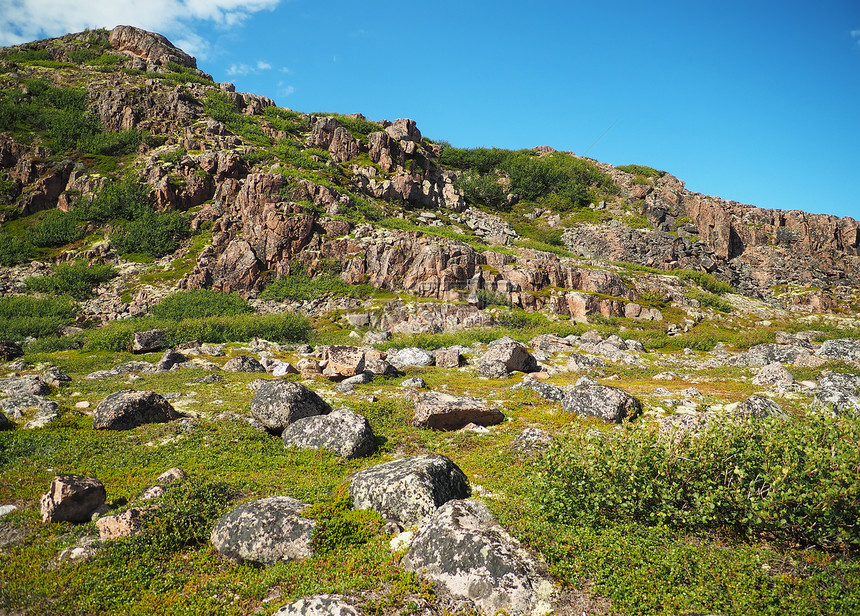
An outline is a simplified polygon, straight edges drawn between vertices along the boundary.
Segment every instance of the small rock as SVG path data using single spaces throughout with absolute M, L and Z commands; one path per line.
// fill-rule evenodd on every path
M 141 510 L 137 508 L 132 508 L 120 514 L 100 517 L 96 522 L 99 533 L 100 539 L 105 540 L 131 536 L 140 532 L 142 528 L 141 515 Z
M 773 362 L 766 365 L 760 369 L 752 380 L 753 384 L 758 385 L 767 385 L 774 386 L 791 384 L 795 382 L 794 378 L 780 362 Z
M 426 384 L 424 380 L 418 377 L 413 377 L 405 380 L 400 383 L 400 387 L 407 387 L 411 388 L 422 389 L 426 387 Z
M 408 367 L 424 367 L 434 365 L 435 359 L 434 355 L 427 351 L 416 347 L 399 349 L 388 355 L 387 361 L 398 370 L 403 370 Z

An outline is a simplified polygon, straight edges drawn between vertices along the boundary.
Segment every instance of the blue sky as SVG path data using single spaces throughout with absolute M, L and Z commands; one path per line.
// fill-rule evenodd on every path
M 439 0 L 433 3 L 255 0 L 0 0 L 0 45 L 123 23 L 161 32 L 198 58 L 198 65 L 219 81 L 232 81 L 238 90 L 265 94 L 281 105 L 301 111 L 359 112 L 374 120 L 412 117 L 426 136 L 462 147 L 494 146 L 517 149 L 545 144 L 617 165 L 636 163 L 667 170 L 686 182 L 688 189 L 758 206 L 860 217 L 860 1 L 828 0 L 819 3 L 760 0 L 709 2 L 494 2 Z

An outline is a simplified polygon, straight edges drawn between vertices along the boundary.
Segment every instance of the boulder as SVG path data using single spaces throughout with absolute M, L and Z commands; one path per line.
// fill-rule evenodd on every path
M 851 413 L 860 416 L 860 374 L 831 373 L 820 379 L 813 403 L 813 407 L 829 410 L 835 414 Z
M 323 449 L 331 451 L 346 459 L 366 456 L 374 452 L 376 448 L 375 438 L 368 421 L 348 408 L 344 407 L 332 411 L 328 414 L 302 418 L 295 421 L 284 429 L 282 436 L 285 448 L 294 447 L 305 449 Z
M 168 401 L 160 395 L 151 391 L 122 390 L 109 395 L 98 404 L 94 412 L 93 429 L 128 430 L 144 424 L 153 423 L 164 423 L 178 418 L 179 415 Z
M 71 377 L 62 371 L 59 367 L 54 366 L 44 371 L 39 377 L 42 382 L 51 387 L 58 388 L 66 386 L 72 381 Z
M 628 393 L 618 388 L 601 385 L 595 382 L 588 382 L 583 384 L 578 383 L 575 387 L 567 392 L 562 401 L 563 409 L 567 412 L 596 417 L 605 421 L 619 423 L 626 418 L 632 419 L 642 412 L 641 402 Z
M 141 516 L 142 510 L 138 508 L 132 508 L 124 512 L 116 515 L 99 517 L 96 523 L 100 539 L 105 540 L 127 537 L 131 536 L 140 532 L 142 528 Z
M 23 418 L 25 414 L 32 410 L 39 417 L 58 417 L 59 407 L 57 403 L 48 399 L 43 396 L 23 393 L 19 393 L 0 400 L 0 411 L 11 419 L 19 419 Z
M 10 361 L 23 356 L 24 352 L 21 345 L 9 340 L 0 340 L 0 361 Z
M 398 370 L 403 370 L 408 367 L 424 367 L 434 365 L 435 359 L 434 355 L 426 350 L 415 347 L 410 347 L 396 350 L 388 354 L 387 361 Z
M 545 567 L 499 525 L 483 503 L 475 500 L 453 500 L 441 506 L 419 530 L 401 564 L 408 570 L 418 572 L 438 585 L 443 587 L 454 597 L 472 601 L 482 614 L 504 613 L 513 616 L 550 612 L 554 589 Z
M 801 356 L 810 354 L 809 350 L 800 345 L 783 345 L 771 343 L 763 343 L 752 347 L 743 356 L 745 361 L 741 362 L 749 366 L 765 366 L 774 362 L 785 363 L 791 363 Z
M 38 376 L 30 375 L 0 379 L 0 390 L 9 396 L 25 395 L 42 396 L 48 395 L 51 391 L 51 387 Z
M 439 348 L 434 352 L 435 366 L 443 368 L 456 368 L 460 367 L 462 360 L 462 356 L 459 348 L 455 347 Z
M 373 359 L 369 360 L 365 360 L 365 370 L 373 374 L 388 377 L 396 377 L 402 374 L 399 370 L 386 360 L 382 359 Z
M 509 448 L 512 453 L 525 456 L 534 455 L 545 450 L 551 445 L 553 438 L 552 434 L 545 430 L 530 427 L 525 429 L 514 439 Z
M 427 454 L 397 460 L 369 467 L 354 474 L 350 480 L 349 489 L 354 509 L 372 509 L 389 521 L 396 522 L 405 527 L 419 524 L 441 505 L 450 500 L 466 498 L 469 494 L 469 487 L 465 474 L 449 457 L 436 454 Z
M 275 612 L 273 616 L 361 616 L 362 612 L 348 603 L 339 595 L 322 595 L 312 595 L 301 598 L 285 605 Z
M 405 387 L 418 389 L 422 389 L 426 388 L 426 383 L 423 378 L 417 377 L 412 377 L 406 379 L 400 383 L 400 387 Z
M 15 427 L 15 423 L 9 419 L 5 413 L 0 412 L 0 431 L 5 430 L 13 429 Z
M 560 388 L 530 377 L 525 379 L 519 384 L 510 389 L 530 389 L 537 393 L 542 398 L 549 401 L 561 401 L 566 393 Z
M 785 416 L 786 414 L 779 404 L 763 396 L 757 395 L 752 395 L 741 403 L 736 410 L 731 413 L 736 417 L 760 419 L 772 416 Z
M 266 371 L 262 364 L 252 356 L 246 355 L 239 355 L 228 360 L 223 366 L 223 370 L 229 372 L 264 372 Z
M 286 496 L 276 496 L 246 503 L 235 508 L 220 518 L 211 532 L 210 539 L 216 550 L 223 556 L 238 563 L 246 562 L 259 565 L 270 565 L 280 561 L 302 560 L 312 556 L 311 542 L 316 522 L 299 516 L 308 504 Z
M 457 430 L 470 423 L 485 426 L 498 424 L 504 420 L 504 416 L 498 409 L 491 407 L 483 400 L 476 398 L 455 396 L 447 394 L 432 392 L 418 393 L 412 424 L 416 427 L 443 430 Z
M 772 362 L 761 368 L 752 379 L 752 383 L 756 385 L 767 385 L 772 386 L 789 385 L 795 382 L 795 379 L 781 363 L 777 362 Z
M 167 329 L 155 329 L 136 333 L 135 332 L 131 352 L 138 353 L 146 353 L 161 350 L 167 345 Z
M 253 398 L 250 406 L 251 416 L 262 424 L 270 433 L 281 435 L 287 426 L 302 418 L 328 414 L 331 410 L 330 406 L 312 390 L 301 384 L 290 381 L 265 381 L 259 388 Z
M 40 503 L 40 508 L 43 522 L 47 523 L 64 521 L 73 522 L 88 522 L 95 511 L 105 503 L 106 491 L 102 482 L 94 478 L 80 475 L 60 474 L 54 478 L 47 493 L 42 496 Z
M 527 373 L 537 371 L 537 360 L 528 351 L 524 345 L 508 337 L 491 342 L 486 353 L 481 356 L 477 363 L 478 370 L 483 374 L 482 366 L 486 364 L 493 365 L 497 363 L 502 363 L 508 373 L 516 371 Z
M 819 357 L 824 357 L 830 359 L 846 361 L 860 361 L 860 340 L 846 339 L 825 340 L 816 353 Z
M 168 371 L 176 365 L 188 361 L 188 358 L 183 354 L 171 349 L 164 350 L 164 352 L 160 360 L 155 365 L 156 370 L 160 372 L 164 371 Z
M 322 358 L 328 362 L 324 371 L 324 376 L 339 378 L 351 377 L 361 373 L 365 370 L 365 355 L 363 350 L 357 347 L 336 345 L 328 347 Z

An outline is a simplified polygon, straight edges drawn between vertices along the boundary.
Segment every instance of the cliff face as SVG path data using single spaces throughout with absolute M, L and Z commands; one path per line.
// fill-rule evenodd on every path
M 860 223 L 850 218 L 761 209 L 687 191 L 682 182 L 668 173 L 647 178 L 599 163 L 595 166 L 611 180 L 603 188 L 608 203 L 592 206 L 603 222 L 571 222 L 551 208 L 535 206 L 524 213 L 509 209 L 520 198 L 508 189 L 512 180 L 504 171 L 489 176 L 496 189 L 506 191 L 507 206 L 494 213 L 473 207 L 475 196 L 462 188 L 463 170 L 442 164 L 444 146 L 425 139 L 412 119 L 371 123 L 361 116 L 310 116 L 274 107 L 273 101 L 257 95 L 235 92 L 231 84 L 217 84 L 196 68 L 196 60 L 159 35 L 124 25 L 101 35 L 73 35 L 16 47 L 12 58 L 47 52 L 64 70 L 3 60 L 0 84 L 6 92 L 26 92 L 27 78 L 85 84 L 88 110 L 105 131 L 135 131 L 158 138 L 143 141 L 133 154 L 115 158 L 118 166 L 147 184 L 154 209 L 190 211 L 192 229 L 210 229 L 213 235 L 179 285 L 184 288 L 209 287 L 253 296 L 275 277 L 289 275 L 291 262 L 304 264 L 313 273 L 322 262 L 339 264 L 342 280 L 444 301 L 467 300 L 480 290 L 502 295 L 514 306 L 579 318 L 591 313 L 658 319 L 659 311 L 635 304 L 643 294 L 686 302 L 679 290 L 653 274 L 632 274 L 607 262 L 633 263 L 668 272 L 676 269 L 703 270 L 733 284 L 740 292 L 802 310 L 845 308 L 860 283 Z M 108 180 L 88 156 L 51 150 L 50 142 L 10 130 L 0 134 L 0 168 L 6 193 L 0 221 L 55 208 L 68 212 L 102 189 Z M 516 230 L 532 225 L 551 230 L 578 259 L 526 248 Z M 107 244 L 96 252 L 71 248 L 55 259 L 118 259 Z M 111 70 L 69 64 L 74 58 L 108 54 Z M 534 157 L 565 156 L 545 147 L 534 149 Z

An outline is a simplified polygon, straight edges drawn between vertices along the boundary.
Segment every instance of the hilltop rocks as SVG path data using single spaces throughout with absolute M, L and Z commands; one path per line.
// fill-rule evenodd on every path
M 434 454 L 427 454 L 380 464 L 357 472 L 350 481 L 349 490 L 355 509 L 372 509 L 390 521 L 396 522 L 406 527 L 419 524 L 441 505 L 450 500 L 466 498 L 469 494 L 468 482 L 462 470 L 448 457 Z
M 483 503 L 472 500 L 455 500 L 442 505 L 419 530 L 402 562 L 407 569 L 419 573 L 445 588 L 454 597 L 471 600 L 482 614 L 506 613 L 512 616 L 548 612 L 554 589 L 544 565 L 538 561 L 500 526 Z
M 197 67 L 195 58 L 175 46 L 165 37 L 159 34 L 143 30 L 135 27 L 122 25 L 116 27 L 110 32 L 109 41 L 112 47 L 133 57 L 140 58 L 148 64 L 157 65 L 166 67 L 168 63 L 174 62 L 183 66 L 196 69 Z
M 491 407 L 484 401 L 476 398 L 462 397 L 433 392 L 419 393 L 415 405 L 415 411 L 412 423 L 415 427 L 443 430 L 457 430 L 470 423 L 483 426 L 494 425 L 503 421 L 504 415 L 497 409 Z
M 161 395 L 151 391 L 145 391 L 124 390 L 109 395 L 98 404 L 95 410 L 93 424 L 93 429 L 128 430 L 147 423 L 165 423 L 178 418 L 179 414 L 175 410 Z
M 330 414 L 301 418 L 287 426 L 282 433 L 282 439 L 285 447 L 295 447 L 305 449 L 327 449 L 346 459 L 361 457 L 371 454 L 376 448 L 375 438 L 367 419 L 346 407 L 333 410 Z
M 618 388 L 601 385 L 594 381 L 583 377 L 572 389 L 568 391 L 562 401 L 563 408 L 566 412 L 595 417 L 609 422 L 620 423 L 623 419 L 636 417 L 642 410 L 642 405 L 637 399 L 628 393 Z
M 280 561 L 302 560 L 312 556 L 311 541 L 317 522 L 299 516 L 308 504 L 286 496 L 275 496 L 240 505 L 220 518 L 211 532 L 210 540 L 219 554 L 240 564 L 244 562 L 261 565 L 270 565 Z
M 265 381 L 256 392 L 250 406 L 251 416 L 262 424 L 270 432 L 280 436 L 286 427 L 302 418 L 331 413 L 331 407 L 313 391 L 305 386 L 291 381 Z
M 88 522 L 95 511 L 105 503 L 106 493 L 103 483 L 95 478 L 80 475 L 60 474 L 54 478 L 47 493 L 41 498 L 40 507 L 43 522 L 48 523 L 63 521 L 76 522 Z

